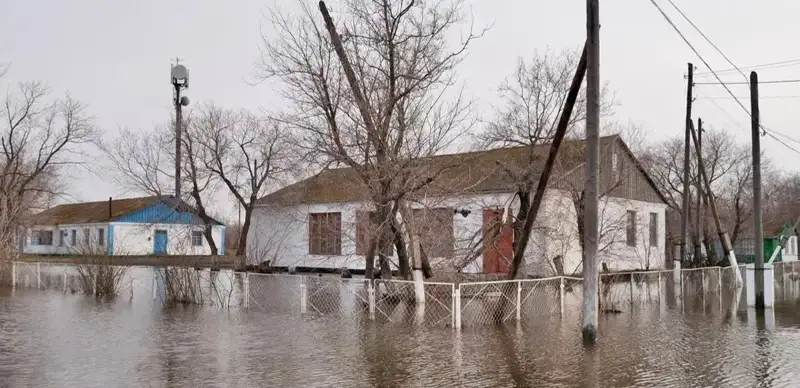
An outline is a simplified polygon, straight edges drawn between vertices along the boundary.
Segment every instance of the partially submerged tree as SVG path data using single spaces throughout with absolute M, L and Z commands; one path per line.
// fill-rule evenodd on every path
M 411 268 L 405 249 L 407 245 L 395 214 L 405 212 L 404 202 L 437 178 L 446 166 L 430 167 L 418 162 L 419 158 L 432 155 L 447 148 L 456 136 L 470 125 L 470 104 L 458 90 L 454 90 L 456 67 L 465 56 L 468 45 L 479 35 L 469 30 L 458 43 L 447 38 L 466 22 L 463 0 L 453 0 L 444 2 L 371 0 L 345 0 L 337 10 L 335 23 L 324 2 L 319 3 L 320 15 L 300 1 L 302 12 L 296 16 L 273 11 L 272 24 L 277 31 L 276 39 L 264 38 L 262 54 L 257 64 L 257 78 L 274 78 L 282 81 L 281 93 L 291 102 L 292 110 L 279 116 L 281 121 L 300 133 L 303 145 L 328 163 L 347 166 L 354 170 L 365 192 L 364 197 L 375 205 L 375 213 L 370 218 L 377 232 L 370 239 L 366 265 L 367 277 L 373 277 L 374 257 L 378 253 L 382 276 L 391 277 L 388 253 L 393 244 L 398 246 L 399 270 L 404 274 Z

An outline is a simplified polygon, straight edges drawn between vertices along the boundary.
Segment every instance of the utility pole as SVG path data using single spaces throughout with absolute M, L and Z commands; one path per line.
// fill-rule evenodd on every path
M 699 161 L 702 156 L 702 119 L 698 118 L 697 137 L 698 141 L 697 170 L 696 183 L 697 197 L 695 230 L 696 232 L 696 239 L 694 245 L 694 261 L 698 266 L 702 265 L 702 232 L 701 221 L 703 188 L 701 182 L 701 177 Z
M 738 263 L 727 233 L 724 229 L 719 217 L 712 191 L 710 184 L 710 180 L 707 175 L 698 138 L 695 133 L 694 127 L 692 121 L 689 121 L 690 135 L 694 144 L 701 176 L 705 186 L 704 194 L 708 202 L 710 211 L 714 220 L 717 231 L 724 250 L 729 258 L 730 265 L 734 270 L 734 283 L 737 289 L 742 286 L 742 282 L 741 273 L 738 269 Z
M 687 88 L 686 106 L 685 129 L 684 160 L 682 204 L 681 224 L 680 259 L 681 263 L 686 263 L 688 256 L 687 242 L 688 236 L 689 214 L 690 203 L 689 198 L 690 185 L 689 181 L 690 177 L 689 171 L 690 167 L 690 141 L 692 121 L 691 116 L 691 111 L 693 99 L 693 73 L 694 67 L 692 63 L 688 63 Z
M 600 68 L 599 59 L 600 55 L 599 28 L 599 0 L 587 0 L 587 96 L 586 119 L 587 175 L 584 191 L 584 230 L 585 238 L 583 272 L 584 283 L 583 318 L 582 336 L 585 344 L 592 344 L 596 341 L 598 320 L 598 278 L 597 259 L 598 233 L 598 168 L 599 146 L 599 112 Z
M 180 59 L 176 58 L 176 64 L 171 66 L 171 83 L 174 88 L 174 97 L 173 102 L 176 111 L 175 132 L 175 195 L 176 199 L 180 199 L 181 191 L 181 145 L 182 123 L 182 107 L 189 105 L 189 98 L 181 95 L 181 90 L 188 88 L 188 71 L 185 66 L 180 64 Z
M 753 204 L 755 263 L 755 300 L 756 310 L 764 310 L 765 306 L 764 289 L 764 258 L 761 189 L 761 175 L 760 144 L 761 131 L 760 126 L 760 117 L 758 95 L 758 78 L 757 73 L 753 71 L 750 75 L 751 115 L 751 123 L 753 170 Z

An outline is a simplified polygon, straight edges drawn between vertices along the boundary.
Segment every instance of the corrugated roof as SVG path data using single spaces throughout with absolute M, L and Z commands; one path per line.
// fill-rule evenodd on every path
M 143 209 L 159 202 L 163 202 L 180 211 L 192 210 L 191 206 L 182 201 L 177 202 L 173 196 L 148 196 L 144 197 L 117 199 L 109 201 L 90 202 L 58 205 L 33 216 L 26 221 L 30 225 L 54 225 L 77 224 L 106 222 L 135 211 Z
M 510 179 L 509 171 L 515 176 L 520 176 L 532 165 L 536 167 L 531 172 L 537 180 L 550 147 L 548 143 L 533 148 L 525 146 L 494 149 L 483 151 L 434 156 L 415 160 L 411 168 L 404 170 L 408 176 L 404 177 L 408 187 L 430 178 L 434 179 L 423 189 L 416 194 L 433 196 L 460 193 L 485 194 L 516 191 L 517 186 L 520 182 Z M 369 191 L 358 175 L 357 171 L 351 168 L 327 169 L 314 176 L 278 190 L 260 199 L 257 204 L 264 205 L 269 204 L 280 205 L 313 203 L 352 202 L 368 200 Z M 566 140 L 559 151 L 558 166 L 564 172 L 581 165 L 585 160 L 585 140 Z M 601 148 L 621 140 L 618 135 L 600 137 Z M 650 184 L 657 190 L 648 177 Z

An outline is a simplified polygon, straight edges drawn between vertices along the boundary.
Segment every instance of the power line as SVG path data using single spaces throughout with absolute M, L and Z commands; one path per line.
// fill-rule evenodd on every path
M 800 65 L 800 59 L 796 59 L 792 60 L 789 60 L 769 63 L 738 68 L 744 70 L 769 69 L 791 66 L 796 65 Z M 739 70 L 731 67 L 730 69 L 721 70 L 717 70 L 717 74 L 730 73 Z M 711 72 L 702 72 L 700 73 L 696 73 L 693 75 L 702 77 L 703 76 L 711 75 Z
M 800 95 L 786 95 L 784 96 L 759 96 L 759 100 L 768 99 L 789 99 L 800 98 Z M 733 98 L 729 96 L 706 96 L 699 99 L 709 100 L 728 99 Z M 749 96 L 740 96 L 736 98 L 749 98 Z
M 746 112 L 748 116 L 752 117 L 752 114 L 732 92 L 726 83 L 722 81 L 717 73 L 700 54 L 696 48 L 692 45 L 681 31 L 658 4 L 654 0 L 650 0 L 651 4 L 655 7 L 676 32 L 709 70 L 721 85 L 741 108 Z M 776 137 L 776 136 L 768 132 L 768 128 L 760 124 L 760 128 L 763 130 L 764 134 L 768 134 L 780 143 L 791 150 L 800 155 L 800 151 L 790 146 Z M 674 7 L 680 11 L 671 0 L 668 0 Z M 721 52 L 714 44 L 709 41 L 717 50 Z M 738 68 L 725 57 L 737 70 Z M 788 138 L 788 136 L 781 134 L 783 136 Z M 695 25 L 695 29 L 699 31 Z M 795 81 L 800 83 L 800 80 Z M 703 35 L 707 40 L 709 39 Z M 739 70 L 740 73 L 744 74 Z M 686 18 L 682 12 L 681 13 Z M 769 130 L 771 132 L 775 131 Z
M 748 80 L 748 77 L 723 53 L 721 49 L 717 46 L 696 26 L 686 15 L 672 0 L 667 0 L 679 13 L 709 44 L 730 64 L 733 68 L 741 74 L 746 81 Z M 709 68 L 711 70 L 710 65 Z
M 721 85 L 719 84 L 726 85 L 749 85 L 749 81 L 747 82 L 725 82 L 719 81 L 721 82 L 696 82 L 695 85 Z M 794 83 L 800 83 L 800 79 L 790 79 L 786 80 L 779 80 L 763 81 L 759 81 L 759 85 L 764 84 L 771 84 Z

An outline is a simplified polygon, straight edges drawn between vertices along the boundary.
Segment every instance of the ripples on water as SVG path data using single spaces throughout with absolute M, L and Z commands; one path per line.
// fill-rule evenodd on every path
M 732 317 L 713 309 L 679 312 L 664 308 L 601 318 L 600 344 L 586 351 L 580 341 L 578 317 L 556 318 L 529 325 L 464 329 L 460 334 L 446 328 L 416 329 L 407 326 L 367 324 L 333 319 L 304 320 L 259 312 L 192 307 L 167 308 L 123 298 L 111 304 L 80 296 L 50 292 L 0 289 L 0 387 L 403 387 L 536 387 L 541 386 L 564 387 L 781 387 L 800 386 L 800 310 L 793 306 L 776 308 L 774 328 L 742 312 Z

